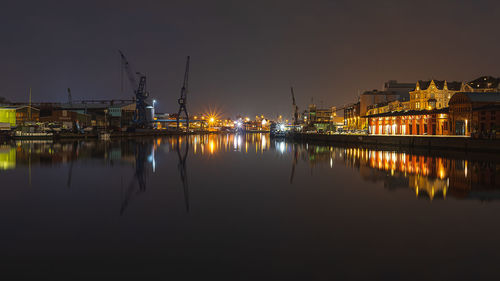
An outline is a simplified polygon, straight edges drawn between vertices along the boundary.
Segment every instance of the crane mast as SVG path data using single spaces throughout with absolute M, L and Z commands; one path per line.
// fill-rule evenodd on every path
M 148 121 L 147 116 L 146 109 L 147 105 L 146 101 L 149 95 L 146 89 L 146 76 L 138 72 L 134 74 L 128 61 L 123 53 L 124 52 L 119 51 L 121 58 L 122 62 L 122 66 L 126 73 L 131 86 L 134 91 L 136 103 L 136 107 L 134 115 L 134 123 L 136 127 L 142 128 L 146 128 L 150 125 Z M 137 82 L 136 75 L 139 76 L 139 82 Z
M 67 88 L 68 96 L 68 102 L 71 106 L 72 103 L 72 99 L 71 90 L 70 88 Z
M 294 117 L 293 125 L 296 126 L 298 123 L 298 107 L 295 100 L 293 87 L 291 87 L 292 104 L 293 105 Z
M 190 56 L 187 56 L 187 58 L 185 72 L 183 83 L 181 90 L 180 98 L 178 99 L 179 109 L 177 117 L 177 130 L 179 130 L 179 124 L 182 111 L 183 112 L 184 112 L 186 119 L 186 130 L 189 130 L 189 116 L 186 108 L 188 87 L 189 72 Z

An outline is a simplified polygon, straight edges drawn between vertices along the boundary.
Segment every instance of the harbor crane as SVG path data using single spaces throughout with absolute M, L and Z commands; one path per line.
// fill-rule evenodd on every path
M 146 111 L 147 104 L 146 101 L 149 95 L 149 94 L 146 90 L 146 76 L 139 72 L 133 72 L 130 65 L 123 52 L 119 51 L 121 58 L 122 63 L 122 67 L 126 72 L 131 86 L 134 90 L 136 105 L 136 107 L 133 120 L 136 127 L 139 128 L 148 128 L 152 124 L 149 124 Z M 136 76 L 140 77 L 139 78 L 139 82 L 137 82 Z
M 189 128 L 189 116 L 186 107 L 187 99 L 186 101 L 188 90 L 189 66 L 190 62 L 190 56 L 187 56 L 186 66 L 185 71 L 184 79 L 182 88 L 181 89 L 181 94 L 179 100 L 178 98 L 179 109 L 176 121 L 177 121 L 177 130 L 179 130 L 179 123 L 182 111 L 183 112 L 184 112 L 186 119 L 186 129 L 188 132 Z
M 69 88 L 67 88 L 68 96 L 68 102 L 71 106 L 72 104 L 72 100 L 71 89 Z

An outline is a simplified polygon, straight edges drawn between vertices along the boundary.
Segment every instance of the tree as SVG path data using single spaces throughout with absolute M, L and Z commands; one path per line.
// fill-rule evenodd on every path
M 9 102 L 6 98 L 0 96 L 0 104 L 10 103 Z

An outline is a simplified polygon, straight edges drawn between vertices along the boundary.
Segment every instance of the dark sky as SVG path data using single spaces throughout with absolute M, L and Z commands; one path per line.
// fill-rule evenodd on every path
M 126 93 L 120 92 L 120 61 L 117 49 L 123 50 L 136 71 L 147 73 L 151 95 L 157 99 L 161 111 L 176 111 L 186 56 L 191 55 L 191 74 L 188 109 L 192 112 L 201 112 L 209 108 L 216 108 L 226 116 L 263 114 L 267 115 L 290 114 L 291 108 L 289 85 L 294 84 L 299 106 L 303 110 L 313 97 L 317 105 L 339 105 L 356 100 L 358 92 L 381 87 L 384 81 L 391 79 L 408 82 L 424 79 L 471 80 L 482 75 L 500 76 L 500 37 L 498 32 L 500 24 L 500 1 L 272 1 L 188 1 L 4 1 L 0 10 L 0 95 L 15 101 L 27 101 L 29 87 L 33 87 L 33 101 L 67 101 L 66 88 L 71 87 L 74 99 L 93 98 L 97 99 L 128 98 L 133 94 L 127 84 Z

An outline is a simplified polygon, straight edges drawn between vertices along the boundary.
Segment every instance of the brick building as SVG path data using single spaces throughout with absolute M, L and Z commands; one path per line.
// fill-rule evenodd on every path
M 484 93 L 476 93 L 462 92 L 454 95 L 449 103 L 450 120 L 449 121 L 452 134 L 459 135 L 467 135 L 478 138 L 495 137 L 498 131 L 500 131 L 500 93 L 494 93 L 490 92 Z

